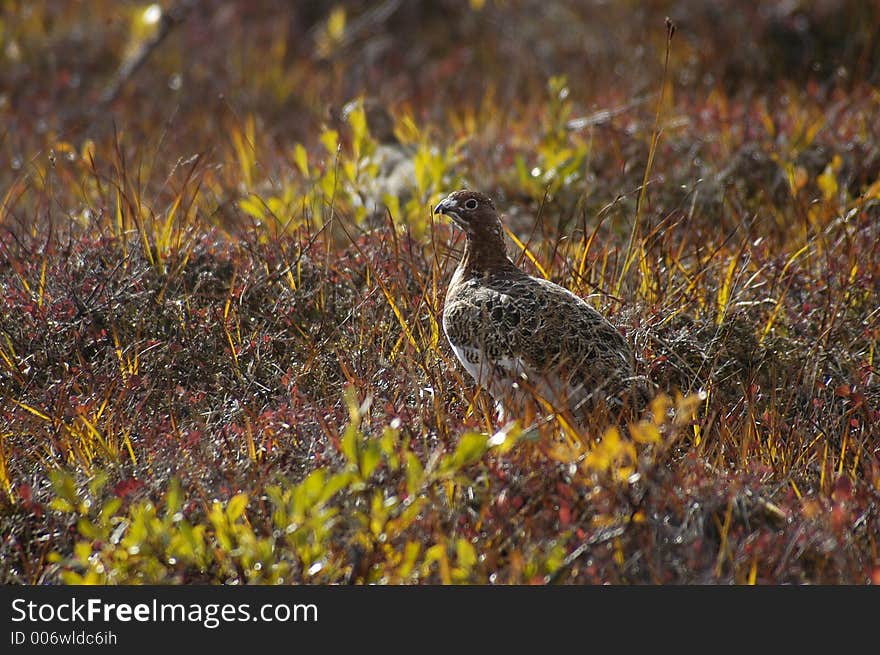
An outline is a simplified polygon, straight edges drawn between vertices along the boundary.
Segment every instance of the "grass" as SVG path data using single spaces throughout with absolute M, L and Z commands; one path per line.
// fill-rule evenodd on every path
M 682 4 L 671 44 L 657 11 L 621 1 L 596 12 L 577 2 L 533 20 L 534 3 L 477 3 L 460 10 L 430 3 L 385 3 L 383 16 L 358 1 L 287 17 L 271 4 L 205 4 L 203 20 L 177 23 L 108 105 L 99 103 L 120 63 L 155 33 L 140 4 L 96 1 L 89 15 L 56 3 L 13 3 L 5 8 L 0 37 L 3 53 L 0 147 L 9 163 L 0 170 L 0 581 L 7 583 L 867 583 L 880 583 L 880 385 L 876 363 L 880 315 L 880 146 L 876 10 L 846 1 L 835 17 L 774 2 L 763 15 L 727 2 Z M 598 416 L 585 428 L 556 419 L 499 426 L 484 395 L 458 366 L 441 330 L 442 299 L 461 244 L 448 224 L 434 223 L 431 204 L 462 184 L 486 190 L 507 215 L 511 255 L 526 269 L 567 286 L 607 313 L 633 343 L 640 369 L 659 389 L 649 409 L 623 429 Z M 391 120 L 396 140 L 380 128 Z M 738 38 L 751 47 L 724 48 Z

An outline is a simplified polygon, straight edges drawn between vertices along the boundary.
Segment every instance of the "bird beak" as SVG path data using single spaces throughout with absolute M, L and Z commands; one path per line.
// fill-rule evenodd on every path
M 453 221 L 457 222 L 461 221 L 461 216 L 457 211 L 458 205 L 456 201 L 448 197 L 447 197 L 438 204 L 434 209 L 434 214 L 443 214 L 448 216 L 453 219 Z

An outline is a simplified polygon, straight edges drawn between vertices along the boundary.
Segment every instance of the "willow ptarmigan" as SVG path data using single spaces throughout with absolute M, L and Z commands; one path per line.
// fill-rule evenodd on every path
M 537 395 L 550 402 L 557 411 L 568 410 L 573 412 L 602 403 L 611 406 L 629 403 L 633 377 L 632 353 L 626 341 L 608 320 L 583 300 L 566 289 L 549 281 L 530 276 L 515 265 L 506 253 L 501 221 L 492 200 L 482 193 L 461 189 L 450 194 L 436 206 L 435 212 L 447 215 L 466 235 L 465 250 L 448 286 L 443 314 L 443 327 L 450 344 L 460 362 L 476 381 L 490 392 L 502 415 L 518 411 L 528 397 Z

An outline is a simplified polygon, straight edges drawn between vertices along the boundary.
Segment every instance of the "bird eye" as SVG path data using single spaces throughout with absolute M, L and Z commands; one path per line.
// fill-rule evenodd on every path
M 468 199 L 464 204 L 465 209 L 470 210 L 474 210 L 477 208 L 478 204 L 476 200 L 474 199 Z

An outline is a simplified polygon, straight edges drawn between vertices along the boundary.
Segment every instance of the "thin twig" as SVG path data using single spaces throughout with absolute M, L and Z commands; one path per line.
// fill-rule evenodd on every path
M 95 109 L 95 115 L 99 116 L 119 97 L 125 84 L 134 76 L 156 49 L 166 38 L 175 27 L 185 22 L 197 0 L 179 0 L 171 7 L 162 13 L 156 32 L 142 43 L 136 52 L 121 63 L 113 78 L 103 92 Z
M 660 122 L 665 92 L 668 80 L 668 66 L 671 47 L 671 41 L 676 28 L 671 19 L 667 17 L 666 22 L 667 34 L 663 76 L 655 114 L 655 119 L 650 147 L 642 184 L 636 206 L 636 214 L 626 251 L 626 257 L 624 261 L 624 267 L 619 279 L 616 292 L 620 296 L 620 289 L 634 258 L 634 248 L 636 239 L 640 232 L 642 211 L 647 190 L 648 181 L 660 135 Z

